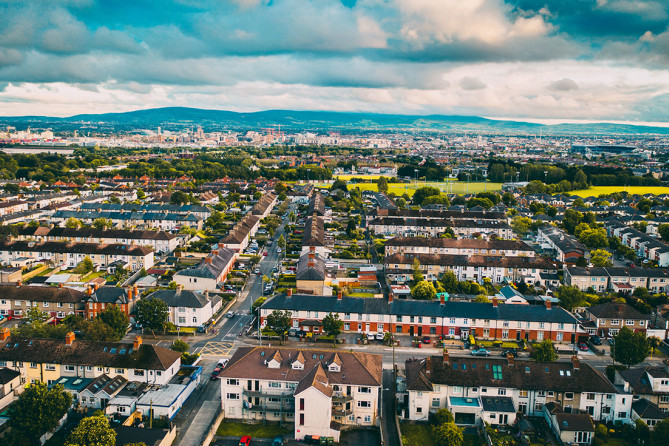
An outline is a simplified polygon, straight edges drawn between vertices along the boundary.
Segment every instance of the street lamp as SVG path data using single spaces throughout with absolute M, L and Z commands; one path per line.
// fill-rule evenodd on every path
M 418 169 L 414 169 L 415 175 L 415 183 L 417 183 L 417 181 Z
M 311 169 L 307 169 L 307 185 L 309 182 L 309 176 Z
M 546 171 L 548 170 L 544 171 L 545 181 L 544 179 L 544 184 L 547 184 L 547 175 L 548 171 Z

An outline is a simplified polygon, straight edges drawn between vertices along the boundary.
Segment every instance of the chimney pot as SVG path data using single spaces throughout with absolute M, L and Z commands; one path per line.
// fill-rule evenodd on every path
M 493 298 L 492 303 L 494 308 L 497 308 L 498 306 L 498 300 L 497 298 Z
M 440 297 L 440 304 L 443 305 L 445 304 L 445 295 L 442 293 Z
M 580 366 L 580 358 L 579 360 L 578 356 L 575 355 L 571 357 L 571 358 L 574 370 L 579 370 Z
M 337 293 L 337 300 L 340 301 L 343 299 L 343 291 L 341 290 L 340 289 Z
M 389 303 L 393 302 L 394 297 L 394 293 L 390 292 L 388 297 L 388 301 Z
M 292 288 L 288 288 L 286 291 L 286 293 L 287 297 L 291 297 L 292 295 Z
M 72 345 L 75 339 L 75 334 L 72 332 L 68 332 L 65 337 L 65 341 L 66 345 Z
M 545 302 L 546 309 L 551 310 L 552 306 L 552 301 L 548 299 Z
M 22 286 L 22 282 L 20 279 L 17 283 L 17 287 L 21 287 Z
M 135 285 L 133 287 L 133 294 L 135 297 L 135 299 L 138 295 L 138 287 L 139 286 Z
M 183 289 L 183 285 L 179 284 L 178 284 L 176 288 L 177 293 L 181 293 L 181 292 Z
M 133 344 L 133 349 L 136 350 L 142 345 L 142 337 L 138 335 L 138 336 L 135 337 Z

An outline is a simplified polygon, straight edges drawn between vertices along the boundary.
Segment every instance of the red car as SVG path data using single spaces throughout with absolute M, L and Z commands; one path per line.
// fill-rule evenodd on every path
M 251 444 L 251 437 L 249 436 L 244 436 L 240 439 L 239 446 L 250 446 Z
M 584 343 L 579 343 L 578 346 L 581 351 L 588 351 L 588 348 L 586 344 Z
M 213 380 L 214 380 L 218 379 L 219 375 L 222 371 L 223 370 L 221 367 L 217 367 L 212 371 L 210 379 Z
M 264 253 L 263 251 L 263 256 L 267 256 L 268 254 L 268 253 L 266 250 Z

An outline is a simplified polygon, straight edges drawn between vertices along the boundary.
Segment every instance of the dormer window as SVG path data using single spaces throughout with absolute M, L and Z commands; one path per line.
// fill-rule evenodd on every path
M 341 370 L 339 365 L 335 363 L 331 363 L 328 367 L 328 370 L 331 372 L 340 372 Z
M 297 370 L 303 370 L 304 368 L 304 364 L 299 361 L 294 361 L 292 364 L 292 369 Z
M 272 369 L 276 369 L 280 368 L 280 362 L 274 359 L 268 361 L 267 366 Z

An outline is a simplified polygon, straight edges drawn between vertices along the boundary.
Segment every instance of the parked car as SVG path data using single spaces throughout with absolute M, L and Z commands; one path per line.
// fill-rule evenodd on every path
M 386 335 L 382 332 L 377 332 L 376 335 L 376 340 L 381 340 L 381 342 L 384 338 L 384 335 Z
M 263 253 L 263 256 L 267 256 L 268 254 L 267 250 L 266 252 L 265 250 Z
M 227 365 L 229 361 L 229 359 L 227 358 L 220 358 L 217 364 L 217 368 L 219 368 L 224 369 Z
M 424 344 L 429 344 L 431 343 L 431 339 L 428 337 L 426 336 L 422 338 L 421 342 Z
M 366 335 L 368 340 L 375 340 L 375 335 L 374 333 L 368 332 Z
M 277 253 L 279 253 L 279 255 L 282 251 L 282 249 L 281 248 L 277 248 Z
M 235 314 L 233 311 L 228 311 L 226 315 L 227 318 L 229 319 L 234 318 Z
M 251 437 L 249 436 L 242 436 L 240 440 L 238 446 L 250 446 L 251 444 Z
M 501 356 L 506 357 L 509 355 L 507 354 L 511 354 L 515 357 L 517 357 L 518 353 L 517 348 L 508 348 L 504 350 L 503 350 L 501 354 Z
M 219 375 L 222 371 L 223 369 L 219 367 L 216 367 L 212 372 L 210 378 L 211 380 L 215 380 L 218 379 Z
M 586 344 L 584 343 L 579 343 L 578 346 L 579 350 L 584 351 L 588 351 L 588 348 Z
M 478 356 L 491 356 L 491 352 L 487 350 L 484 348 L 480 348 L 471 351 L 471 355 Z
M 284 440 L 282 436 L 276 436 L 273 441 L 272 444 L 272 446 L 283 446 L 284 444 Z
M 294 328 L 290 328 L 287 332 L 288 337 L 289 336 L 296 337 L 300 331 L 298 328 L 292 327 Z
M 260 267 L 259 269 L 258 267 L 254 269 L 254 273 L 259 275 L 261 273 L 260 271 Z
M 590 337 L 590 341 L 595 345 L 602 345 L 602 341 L 600 337 L 596 335 L 594 335 Z

